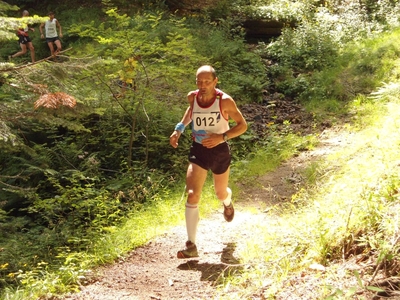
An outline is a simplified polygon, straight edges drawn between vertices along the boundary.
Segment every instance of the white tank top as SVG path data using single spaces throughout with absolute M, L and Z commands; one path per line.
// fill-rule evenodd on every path
M 193 104 L 192 113 L 192 137 L 195 142 L 201 143 L 204 138 L 206 138 L 208 133 L 221 134 L 229 130 L 229 124 L 228 119 L 225 119 L 222 113 L 221 108 L 221 101 L 223 92 L 217 89 L 216 90 L 216 96 L 214 100 L 211 104 L 206 107 L 202 107 L 198 102 L 197 98 L 198 94 L 196 93 L 195 99 Z
M 48 20 L 45 23 L 45 28 L 46 38 L 53 38 L 58 36 L 56 28 L 56 21 L 57 21 L 54 17 L 52 21 Z

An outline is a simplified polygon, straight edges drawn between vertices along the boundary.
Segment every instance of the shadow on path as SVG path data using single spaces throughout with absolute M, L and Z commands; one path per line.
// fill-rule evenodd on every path
M 178 266 L 178 269 L 181 270 L 200 271 L 202 275 L 200 279 L 202 281 L 210 281 L 215 284 L 220 282 L 224 278 L 231 276 L 239 272 L 243 269 L 243 265 L 240 264 L 239 260 L 234 257 L 234 253 L 236 248 L 236 243 L 228 243 L 222 252 L 221 257 L 221 263 L 199 263 L 199 260 L 190 260 L 185 262 Z

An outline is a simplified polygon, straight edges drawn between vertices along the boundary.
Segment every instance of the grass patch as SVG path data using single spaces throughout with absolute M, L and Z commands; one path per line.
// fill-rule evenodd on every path
M 251 153 L 246 160 L 235 162 L 232 166 L 232 180 L 251 185 L 254 181 L 255 178 L 266 173 L 274 170 L 284 161 L 297 154 L 301 151 L 313 149 L 318 143 L 317 138 L 313 135 L 301 136 L 291 133 L 283 134 L 285 135 L 272 133 L 269 139 L 258 145 L 255 152 Z
M 242 263 L 248 266 L 240 277 L 229 278 L 226 284 L 233 291 L 238 291 L 236 299 L 248 299 L 254 295 L 262 295 L 262 299 L 271 299 L 279 295 L 285 299 L 284 293 L 290 291 L 291 296 L 301 296 L 304 290 L 291 290 L 289 282 L 304 273 L 314 277 L 317 283 L 314 287 L 313 296 L 317 299 L 323 299 L 334 292 L 351 295 L 354 290 L 358 288 L 356 275 L 346 275 L 355 281 L 346 285 L 342 279 L 338 281 L 335 263 L 343 258 L 343 252 L 349 248 L 349 237 L 353 237 L 352 244 L 360 244 L 369 249 L 381 254 L 380 256 L 393 261 L 399 256 L 394 242 L 399 235 L 400 218 L 397 212 L 400 204 L 398 194 L 400 185 L 398 171 L 398 163 L 400 159 L 400 102 L 362 101 L 356 98 L 354 109 L 360 117 L 353 127 L 347 125 L 347 130 L 343 132 L 341 138 L 346 140 L 346 146 L 331 154 L 322 161 L 309 166 L 308 176 L 312 185 L 296 194 L 290 203 L 282 204 L 278 216 L 272 216 L 268 226 L 261 226 L 255 221 L 246 225 L 252 234 L 239 254 Z M 327 267 L 327 272 L 313 275 L 308 268 L 316 263 Z
M 22 270 L 6 275 L 11 279 L 19 282 L 19 288 L 7 284 L 0 295 L 0 299 L 36 299 L 44 295 L 53 296 L 72 291 L 78 291 L 80 284 L 84 283 L 94 275 L 93 271 L 97 266 L 107 263 L 111 263 L 120 258 L 139 246 L 143 245 L 155 237 L 164 233 L 173 227 L 184 223 L 184 206 L 186 199 L 186 193 L 184 193 L 184 185 L 169 194 L 160 195 L 157 199 L 153 199 L 152 203 L 133 213 L 121 225 L 103 228 L 103 233 L 95 240 L 90 241 L 76 240 L 77 244 L 81 243 L 86 245 L 86 251 L 74 251 L 67 247 L 60 247 L 55 250 L 57 259 L 50 264 L 39 260 L 35 266 L 26 266 L 26 270 Z M 204 187 L 200 211 L 201 215 L 205 217 L 220 207 L 220 202 L 216 199 L 210 175 Z M 7 264 L 3 264 L 2 273 L 6 272 Z

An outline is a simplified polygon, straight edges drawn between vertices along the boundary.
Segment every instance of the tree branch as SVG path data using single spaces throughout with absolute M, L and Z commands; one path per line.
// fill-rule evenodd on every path
M 33 63 L 31 63 L 24 65 L 16 67 L 14 67 L 6 69 L 1 69 L 0 72 L 7 72 L 21 69 L 25 68 L 30 67 L 36 64 L 41 63 L 41 62 L 50 60 L 54 56 L 50 56 L 45 58 L 44 58 Z M 59 53 L 63 53 L 72 49 L 72 47 L 65 50 L 59 52 Z

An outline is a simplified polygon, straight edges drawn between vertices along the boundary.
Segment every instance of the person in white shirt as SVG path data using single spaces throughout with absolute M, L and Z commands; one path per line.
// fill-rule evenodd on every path
M 181 135 L 187 125 L 192 124 L 192 138 L 193 142 L 189 154 L 189 164 L 186 176 L 187 199 L 185 207 L 185 215 L 188 238 L 186 248 L 177 252 L 177 257 L 181 259 L 199 257 L 196 242 L 197 227 L 199 219 L 199 203 L 202 189 L 209 170 L 213 173 L 214 185 L 216 196 L 223 204 L 224 210 L 223 214 L 226 221 L 231 222 L 234 217 L 234 208 L 231 200 L 232 192 L 228 186 L 231 158 L 231 153 L 227 141 L 244 133 L 247 129 L 247 123 L 231 96 L 216 88 L 218 81 L 214 67 L 205 64 L 197 70 L 196 77 L 197 90 L 188 93 L 189 105 L 181 121 L 176 126 L 170 137 L 170 145 L 176 149 Z M 237 123 L 232 128 L 229 124 L 229 118 Z
M 61 51 L 62 47 L 60 39 L 63 35 L 62 34 L 62 28 L 59 22 L 54 16 L 55 16 L 53 12 L 49 12 L 48 17 L 49 15 L 49 20 L 48 20 L 40 25 L 40 29 L 41 37 L 42 38 L 46 37 L 46 41 L 49 47 L 51 52 L 51 56 L 55 56 Z M 45 30 L 45 36 L 43 33 L 43 27 Z M 59 34 L 57 33 L 57 29 L 58 27 Z M 56 49 L 54 48 L 54 44 L 56 45 Z

